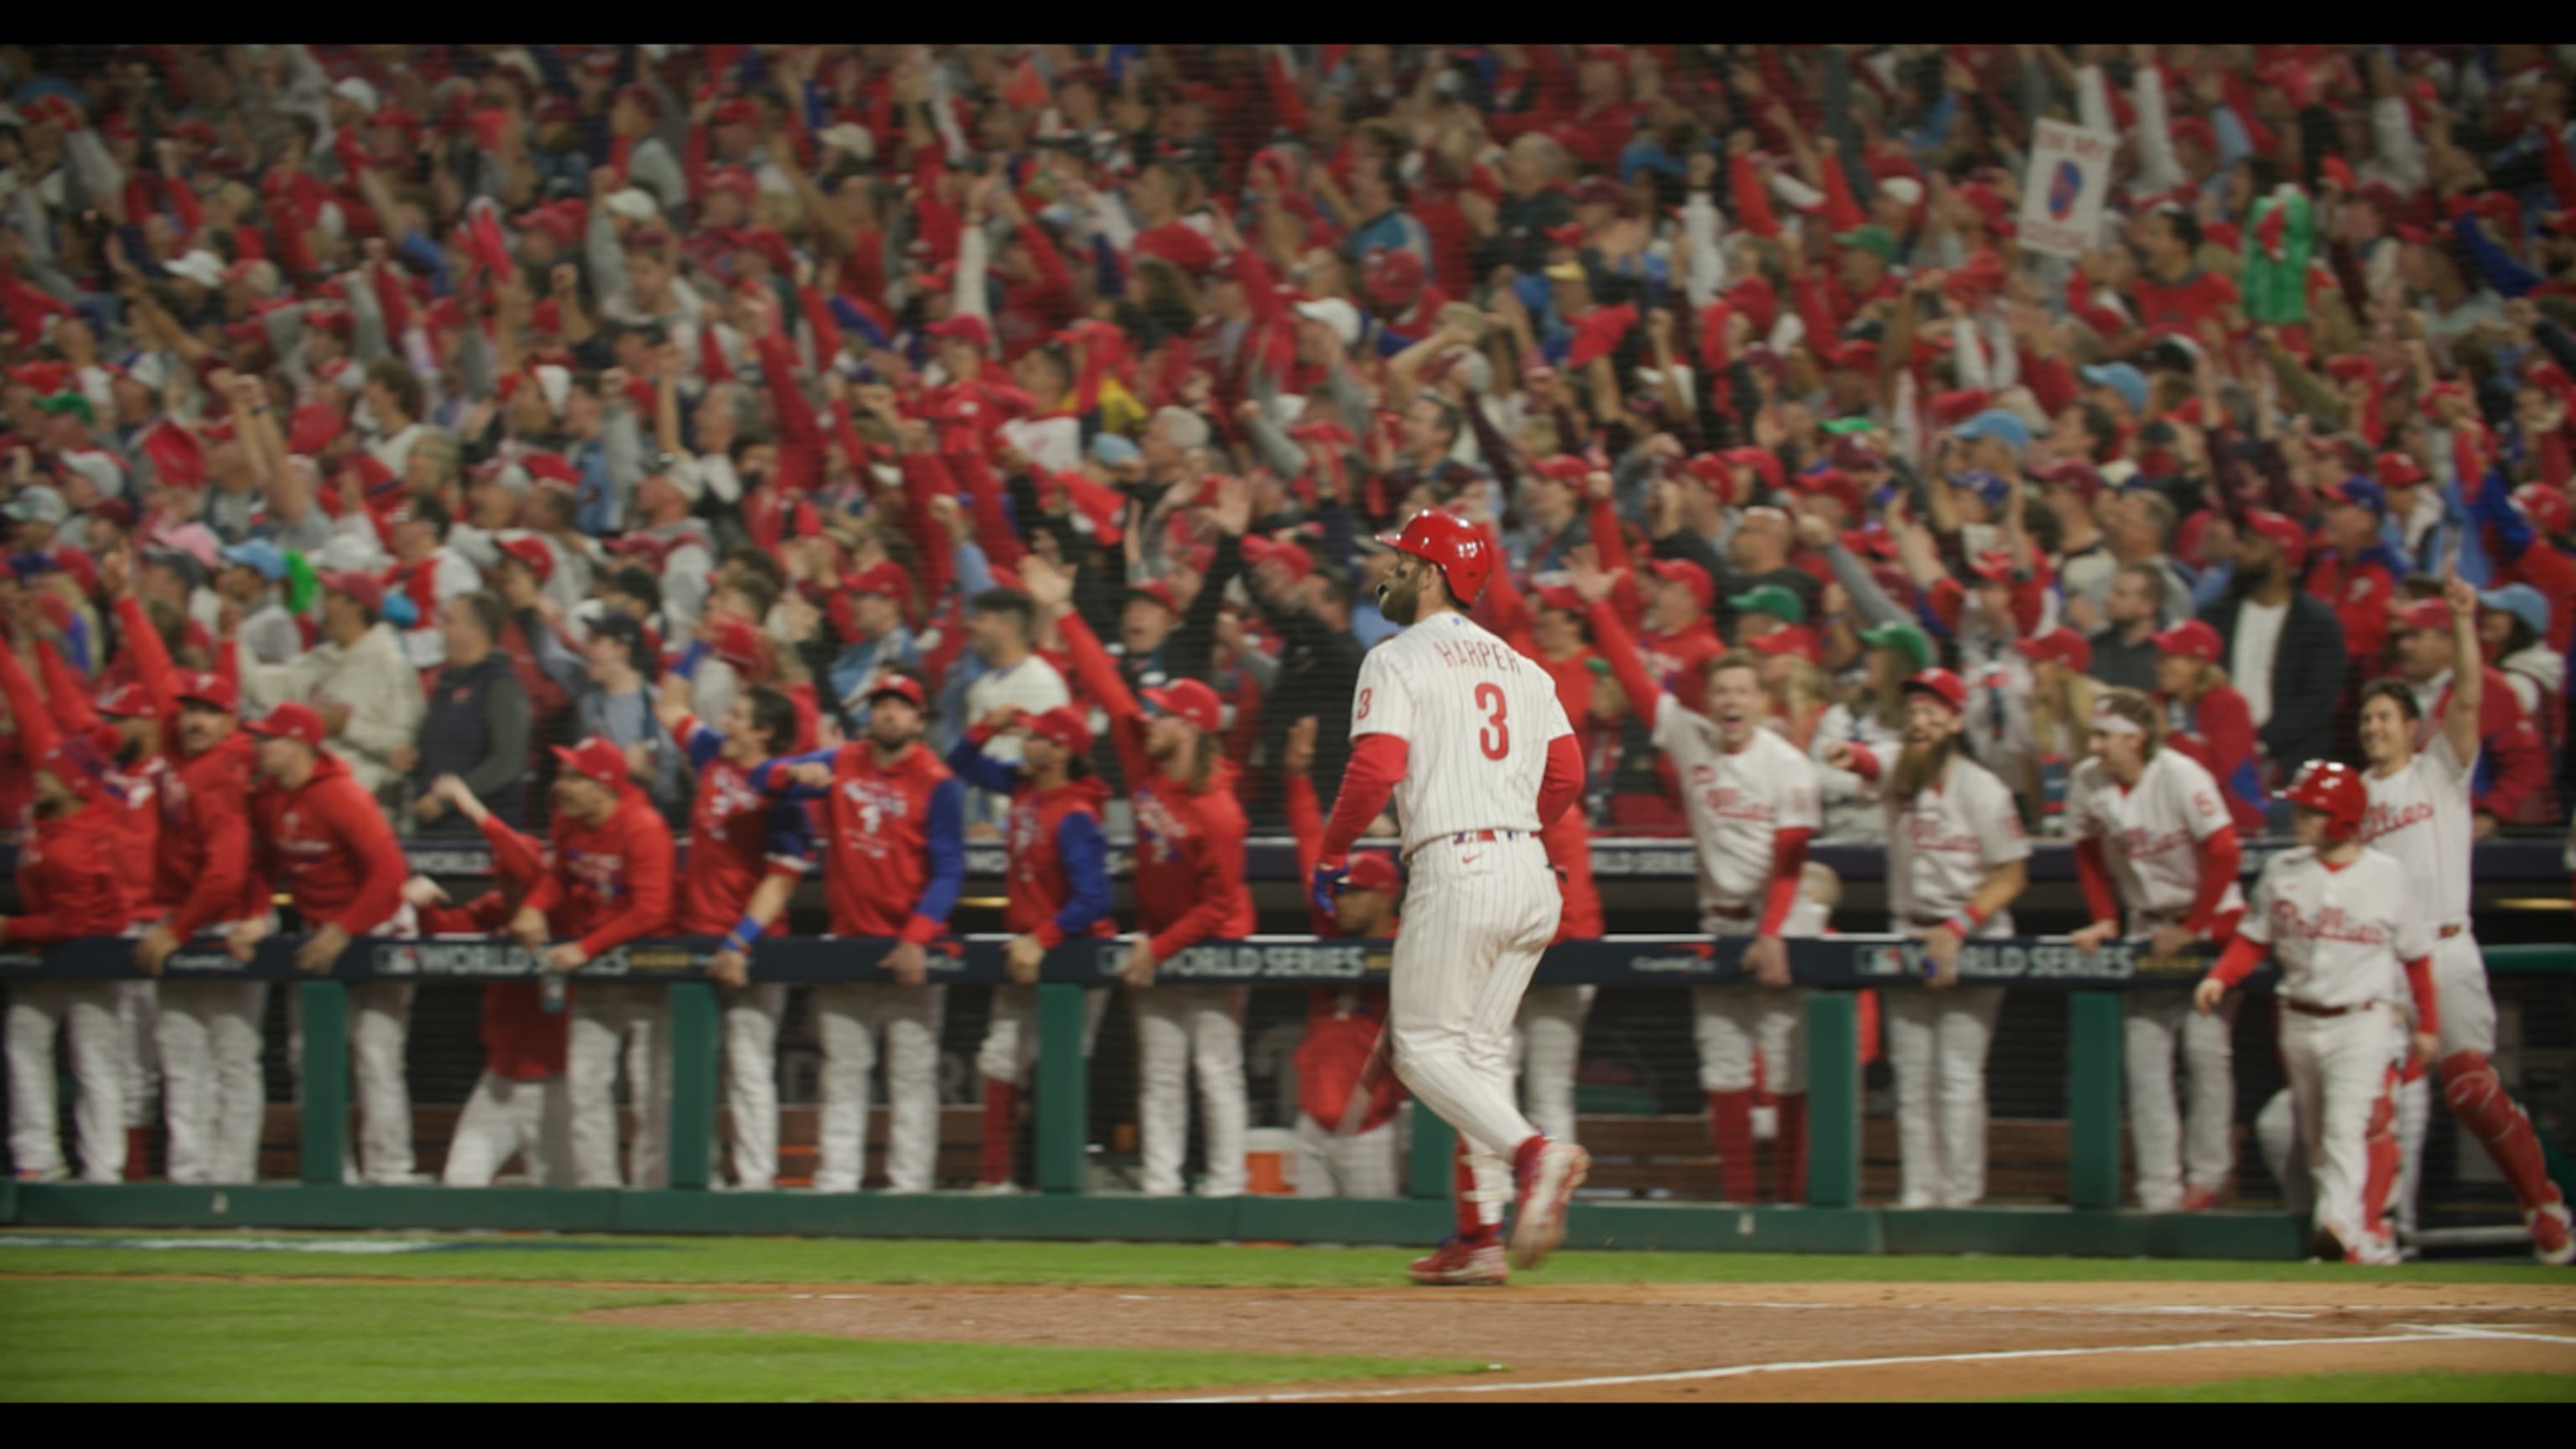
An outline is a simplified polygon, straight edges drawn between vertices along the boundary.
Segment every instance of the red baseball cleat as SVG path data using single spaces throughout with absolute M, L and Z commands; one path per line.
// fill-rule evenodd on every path
M 2218 1189 L 2204 1186 L 2187 1188 L 2174 1211 L 2189 1213 L 2213 1211 L 2219 1204 L 2220 1194 Z
M 2569 1207 L 2562 1201 L 2535 1210 L 2525 1216 L 2532 1237 L 2534 1256 L 2544 1264 L 2564 1266 L 2576 1262 L 2576 1235 L 2571 1235 L 2571 1217 Z
M 1581 1146 L 1550 1141 L 1542 1144 L 1523 1182 L 1510 1237 L 1510 1265 L 1526 1270 L 1540 1266 L 1563 1242 L 1565 1212 L 1574 1192 L 1588 1175 L 1589 1155 Z
M 1502 1244 L 1494 1237 L 1472 1242 L 1452 1234 L 1431 1254 L 1413 1261 L 1407 1269 L 1412 1282 L 1429 1286 L 1500 1286 L 1507 1283 L 1509 1270 Z

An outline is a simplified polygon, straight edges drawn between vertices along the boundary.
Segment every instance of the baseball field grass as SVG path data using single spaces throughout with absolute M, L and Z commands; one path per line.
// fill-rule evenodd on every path
M 1509 1290 L 1441 1293 L 1400 1288 L 1405 1251 L 1224 1245 L 406 1234 L 0 1232 L 0 1401 L 143 1400 L 800 1401 L 1267 1393 L 1444 1394 L 1577 1385 L 1762 1373 L 1731 1386 L 1745 1396 L 1810 1385 L 1709 1340 L 1671 1372 L 1603 1379 L 1578 1349 L 1586 1331 L 1569 1315 L 1701 1312 L 1709 1324 L 1767 1338 L 1759 1310 L 1823 1328 L 1828 1315 L 1879 1302 L 1999 1333 L 2019 1302 L 2074 1305 L 2082 1295 L 2155 1305 L 2137 1313 L 2222 1313 L 2190 1303 L 2324 1305 L 2404 1294 L 2416 1320 L 2482 1292 L 2525 1310 L 2492 1359 L 2417 1360 L 2403 1372 L 2299 1372 L 2359 1368 L 2303 1345 L 2277 1375 L 2178 1383 L 2036 1376 L 1938 1395 L 2132 1400 L 2569 1401 L 2576 1391 L 2575 1276 L 2523 1263 L 2425 1263 L 2384 1270 L 2290 1263 L 1658 1253 L 1568 1253 Z M 2188 1351 L 2212 1333 L 2325 1332 L 2179 1318 L 2122 1323 Z M 2040 1358 L 2022 1345 L 2111 1320 L 2019 1317 L 1988 1359 Z M 1844 1367 L 1914 1350 L 1912 1342 L 1847 1343 L 1828 1333 L 1800 1367 Z M 1417 1330 L 1359 1331 L 1372 1314 L 1430 1315 Z M 1928 1315 L 1917 1320 L 1936 1356 L 1958 1346 Z M 2126 1312 L 2112 1306 L 2028 1308 L 2057 1315 Z M 2353 1338 L 2394 1355 L 2415 1339 Z M 2334 1315 L 2246 1309 L 2260 1320 Z

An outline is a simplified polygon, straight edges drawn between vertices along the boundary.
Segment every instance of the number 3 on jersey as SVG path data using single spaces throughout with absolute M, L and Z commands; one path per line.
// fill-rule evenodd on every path
M 1501 760 L 1508 754 L 1510 746 L 1506 697 L 1500 685 L 1489 682 L 1478 685 L 1474 694 L 1477 707 L 1486 714 L 1489 722 L 1487 727 L 1479 731 L 1479 743 L 1483 754 L 1490 760 Z

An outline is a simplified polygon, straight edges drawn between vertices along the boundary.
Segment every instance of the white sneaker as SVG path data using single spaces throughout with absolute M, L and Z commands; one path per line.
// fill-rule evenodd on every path
M 1018 1194 L 1021 1190 L 1015 1182 L 1002 1181 L 1000 1182 L 978 1183 L 970 1191 L 970 1195 L 989 1196 L 1009 1196 Z

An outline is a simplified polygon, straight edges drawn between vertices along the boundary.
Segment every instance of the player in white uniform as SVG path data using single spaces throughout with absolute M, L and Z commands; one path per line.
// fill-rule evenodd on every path
M 1549 674 L 1464 615 L 1493 568 L 1493 549 L 1471 526 L 1445 513 L 1423 512 L 1386 540 L 1400 555 L 1377 591 L 1381 612 L 1405 631 L 1371 651 L 1363 663 L 1351 717 L 1354 746 L 1313 878 L 1317 908 L 1329 911 L 1352 844 L 1393 792 L 1410 880 L 1390 978 L 1389 1032 L 1396 1070 L 1420 1102 L 1462 1133 L 1475 1171 L 1479 1224 L 1413 1266 L 1417 1282 L 1500 1282 L 1504 1271 L 1500 1224 L 1506 1154 L 1518 1196 L 1508 1253 L 1512 1266 L 1535 1267 L 1563 1241 L 1565 1208 L 1590 1166 L 1581 1147 L 1544 1138 L 1517 1107 L 1509 1062 L 1515 1010 L 1556 927 L 1561 903 L 1538 833 L 1581 793 L 1583 761 Z
M 1697 895 L 1703 932 L 1722 939 L 1752 940 L 1742 960 L 1759 985 L 1697 989 L 1693 999 L 1701 1076 L 1727 1201 L 1757 1202 L 1753 1117 L 1756 1049 L 1766 1069 L 1766 1084 L 1779 1100 L 1777 1126 L 1783 1199 L 1802 1200 L 1805 1123 L 1805 993 L 1791 988 L 1784 939 L 1796 906 L 1808 843 L 1822 824 L 1815 767 L 1804 751 L 1765 725 L 1774 715 L 1758 654 L 1721 655 L 1706 666 L 1706 717 L 1654 685 L 1608 601 L 1613 578 L 1586 569 L 1575 574 L 1575 587 L 1587 598 L 1597 645 L 1674 770 L 1697 853 Z
M 2092 720 L 2093 756 L 2077 765 L 2069 780 L 2065 816 L 2092 922 L 2072 937 L 2079 948 L 2096 951 L 2115 938 L 2144 942 L 2156 956 L 2171 957 L 2204 940 L 2225 947 L 2244 908 L 2237 880 L 2242 853 L 2219 787 L 2203 765 L 2164 745 L 2162 715 L 2144 695 L 2117 689 L 2099 699 Z M 2201 1211 L 2215 1206 L 2232 1167 L 2232 1010 L 2199 1015 L 2179 993 L 2140 993 L 2124 1001 L 2125 1058 L 2130 1123 L 2140 1205 L 2150 1211 Z M 2191 1068 L 2188 1134 L 2176 1109 L 2173 1066 L 2177 1036 Z
M 1930 668 L 1905 685 L 1907 720 L 1904 749 L 1891 764 L 1865 746 L 1833 745 L 1827 763 L 1881 782 L 1889 818 L 1888 885 L 1893 931 L 1919 939 L 1930 970 L 1926 990 L 1894 990 L 1887 1000 L 1887 1042 L 1896 1082 L 1902 1186 L 1899 1207 L 1969 1207 L 1984 1196 L 1986 1144 L 1985 1065 L 2002 997 L 2001 987 L 1958 988 L 1957 952 L 1968 937 L 2003 938 L 2013 934 L 2009 906 L 2026 886 L 2029 847 L 2012 794 L 1994 774 L 1965 755 L 1960 735 L 1967 703 L 1965 685 L 1949 670 Z
M 2418 753 L 2422 722 L 2415 696 L 2400 681 L 2376 681 L 2363 692 L 2360 725 L 2369 804 L 2360 839 L 2396 860 L 2434 933 L 2432 979 L 2440 999 L 2439 1070 L 2452 1115 L 2474 1132 L 2515 1193 L 2540 1260 L 2556 1265 L 2576 1261 L 2567 1203 L 2548 1177 L 2542 1149 L 2523 1109 L 2509 1097 L 2489 1061 L 2495 1045 L 2495 1010 L 2472 928 L 2470 880 L 2473 778 L 2477 766 L 2484 671 L 2458 670 L 2444 713 Z M 2414 1105 L 2400 1097 L 2400 1136 L 2406 1165 L 2399 1214 L 2409 1232 L 2430 1104 L 2418 1062 L 2413 1071 Z M 2475 590 L 2455 576 L 2445 583 L 2459 659 L 2477 660 Z
M 2439 1016 L 2428 965 L 2434 935 L 2397 860 L 2364 847 L 2357 837 L 2369 799 L 2358 772 L 2337 762 L 2310 761 L 2281 795 L 2297 807 L 2297 847 L 2267 862 L 2235 940 L 2195 990 L 2194 1005 L 2206 1014 L 2269 955 L 2283 971 L 2275 993 L 2279 1038 L 2313 1190 L 2312 1224 L 2318 1255 L 2356 1263 L 2391 1264 L 2399 1259 L 2387 1212 L 2398 1170 L 2393 1092 L 2408 1051 L 2408 1035 L 2396 1023 L 2400 1003 L 2411 996 L 2416 1014 L 2415 1052 L 2430 1053 Z

